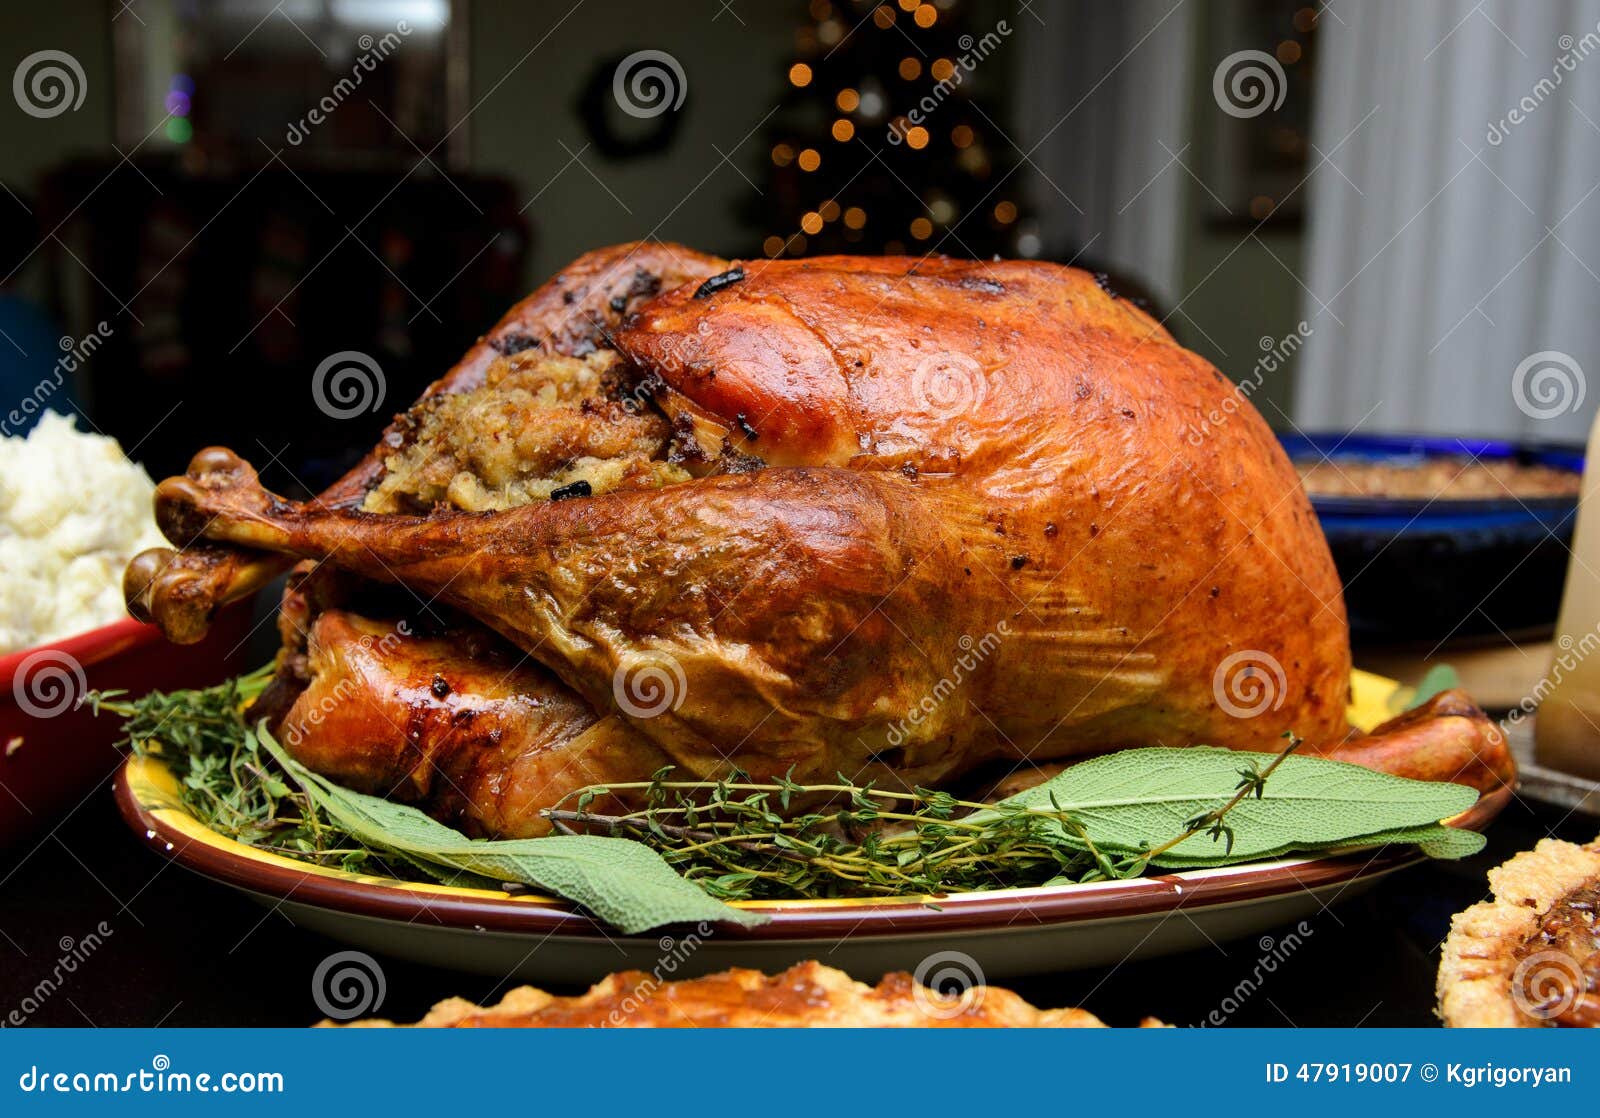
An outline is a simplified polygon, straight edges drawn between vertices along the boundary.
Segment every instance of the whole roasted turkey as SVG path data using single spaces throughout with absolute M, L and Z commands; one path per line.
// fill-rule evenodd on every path
M 1270 429 L 1229 380 L 1083 271 L 1040 263 L 841 257 L 735 264 L 671 245 L 639 242 L 589 253 L 519 304 L 393 425 L 367 459 L 319 499 L 299 505 L 266 492 L 241 458 L 214 447 L 157 489 L 157 521 L 179 550 L 145 552 L 127 571 L 129 606 L 178 641 L 197 640 L 220 603 L 258 588 L 299 558 L 280 616 L 284 647 L 261 711 L 303 763 L 348 785 L 416 803 L 479 834 L 525 837 L 549 829 L 539 811 L 584 784 L 646 780 L 664 764 L 705 779 L 728 771 L 938 787 L 994 770 L 1035 776 L 1050 763 L 1121 747 L 1202 743 L 1275 750 L 1291 730 L 1323 752 L 1404 775 L 1494 788 L 1514 776 L 1502 734 L 1463 694 L 1448 693 L 1363 738 L 1346 721 L 1351 662 L 1340 584 L 1311 507 Z

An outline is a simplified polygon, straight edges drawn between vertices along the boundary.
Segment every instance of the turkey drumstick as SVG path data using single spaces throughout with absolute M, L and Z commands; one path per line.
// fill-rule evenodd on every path
M 295 556 L 390 595 L 384 609 L 441 611 L 452 630 L 490 629 L 545 673 L 528 685 L 554 705 L 514 710 L 518 720 L 585 706 L 609 736 L 533 759 L 490 751 L 518 786 L 523 823 L 558 797 L 574 766 L 615 774 L 660 756 L 704 778 L 738 767 L 756 776 L 941 784 L 988 760 L 1020 766 L 1134 746 L 1212 744 L 1272 751 L 1291 730 L 1329 753 L 1394 772 L 1496 788 L 1513 773 L 1503 737 L 1463 695 L 1446 696 L 1369 738 L 1352 738 L 1345 711 L 1352 663 L 1340 584 L 1315 516 L 1277 439 L 1238 389 L 1144 314 L 1078 270 L 1037 263 L 834 257 L 731 265 L 683 252 L 679 285 L 615 304 L 616 325 L 590 341 L 494 354 L 449 392 L 432 392 L 395 425 L 405 436 L 379 449 L 358 499 L 292 503 L 263 490 L 248 463 L 215 449 L 158 488 L 158 523 L 180 546 Z M 286 645 L 270 710 L 322 770 L 409 773 L 422 755 L 473 773 L 471 735 L 420 708 L 385 730 L 382 718 L 330 728 L 296 722 L 302 702 L 358 663 L 334 653 L 348 632 L 316 611 L 355 608 L 336 594 L 292 590 L 283 613 Z M 169 562 L 152 593 L 181 622 L 185 567 Z M 560 721 L 516 736 L 545 750 L 565 734 Z M 523 830 L 500 809 L 467 814 L 491 831 Z M 466 687 L 488 686 L 463 664 Z
M 725 267 L 725 262 L 675 245 L 639 241 L 587 253 L 511 309 L 448 373 L 428 387 L 421 399 L 465 391 L 481 383 L 490 364 L 501 355 L 528 350 L 580 356 L 604 344 L 623 316 L 659 291 L 708 277 Z M 216 608 L 259 590 L 288 568 L 283 558 L 207 545 L 184 550 L 152 549 L 137 556 L 127 569 L 123 587 L 131 615 L 160 625 L 169 639 L 188 644 L 204 638 Z M 407 443 L 410 427 L 403 418 L 388 426 L 378 446 L 316 500 L 329 509 L 358 506 L 383 473 L 383 459 Z

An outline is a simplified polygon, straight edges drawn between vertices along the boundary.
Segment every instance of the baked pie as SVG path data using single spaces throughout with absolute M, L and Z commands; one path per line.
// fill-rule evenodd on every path
M 1080 1009 L 1039 1010 L 1008 989 L 974 984 L 950 995 L 927 988 L 907 973 L 889 974 L 875 988 L 851 979 L 847 973 L 807 960 L 771 977 L 752 969 L 736 968 L 694 979 L 663 982 L 641 971 L 612 973 L 581 996 L 559 997 L 527 985 L 511 991 L 495 1006 L 481 1007 L 458 997 L 438 1003 L 415 1027 L 483 1028 L 604 1027 L 872 1027 L 905 1028 L 994 1027 L 1105 1028 L 1095 1015 Z M 392 1021 L 370 1020 L 351 1023 L 358 1027 L 392 1027 Z M 1146 1018 L 1143 1026 L 1158 1027 L 1160 1022 Z
M 1585 847 L 1549 838 L 1488 873 L 1494 897 L 1457 914 L 1444 947 L 1438 979 L 1439 1013 L 1448 1027 L 1600 1027 L 1600 838 Z

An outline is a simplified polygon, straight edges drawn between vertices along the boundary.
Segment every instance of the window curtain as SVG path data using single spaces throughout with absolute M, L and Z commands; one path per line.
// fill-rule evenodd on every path
M 1168 307 L 1180 298 L 1186 173 L 1174 161 L 1196 162 L 1192 152 L 1186 154 L 1192 36 L 1198 17 L 1195 5 L 1168 0 L 1128 0 L 1115 4 L 1086 0 L 1036 1 L 1016 12 L 1011 43 L 1019 50 L 1016 143 L 1033 164 L 1022 168 L 1043 254 L 1085 262 L 1114 261 L 1119 272 L 1137 281 Z
M 1581 440 L 1600 400 L 1600 0 L 1409 0 L 1405 4 L 1334 0 L 1321 15 L 1310 193 L 1305 316 L 1316 328 L 1301 354 L 1294 417 L 1305 428 L 1353 428 Z

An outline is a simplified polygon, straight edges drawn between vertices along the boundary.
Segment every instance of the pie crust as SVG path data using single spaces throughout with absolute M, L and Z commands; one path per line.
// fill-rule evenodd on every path
M 1600 917 L 1596 911 L 1600 890 L 1600 839 L 1586 847 L 1548 838 L 1488 873 L 1493 896 L 1457 915 L 1444 945 L 1437 984 L 1438 1012 L 1449 1027 L 1537 1027 L 1600 1024 Z
M 737 968 L 690 980 L 661 981 L 639 970 L 611 974 L 582 995 L 562 998 L 527 985 L 510 991 L 499 1004 L 484 1008 L 457 997 L 438 1003 L 415 1027 L 1032 1027 L 1091 1028 L 1106 1027 L 1095 1015 L 1080 1009 L 1038 1010 L 1013 992 L 996 986 L 974 985 L 950 995 L 935 992 L 904 973 L 889 974 L 874 988 L 851 979 L 846 973 L 806 960 L 773 977 L 756 970 Z M 352 1021 L 354 1027 L 394 1027 L 388 1020 Z M 1147 1018 L 1145 1027 L 1161 1023 Z

